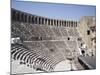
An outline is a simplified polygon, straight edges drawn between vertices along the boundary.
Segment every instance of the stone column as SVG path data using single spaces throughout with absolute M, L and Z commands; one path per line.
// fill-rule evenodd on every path
M 63 21 L 61 19 L 61 26 L 63 26 Z
M 37 24 L 39 24 L 39 17 L 37 15 Z
M 55 20 L 55 26 L 57 26 L 57 20 Z
M 57 20 L 55 20 L 55 26 L 57 26 Z
M 26 19 L 28 24 L 29 22 L 29 15 L 28 14 Z
M 56 26 L 58 26 L 58 22 L 57 21 L 59 20 L 56 20 Z
M 41 22 L 42 26 L 44 21 L 43 20 L 43 16 L 41 19 Z
M 38 17 L 34 16 L 34 23 L 37 24 L 37 18 Z
M 69 27 L 69 21 L 67 21 L 67 27 Z
M 22 23 L 22 13 L 20 13 L 20 20 Z
M 17 21 L 17 12 L 15 12 L 15 21 Z
M 74 22 L 74 27 L 76 27 L 75 20 Z
M 54 20 L 54 26 L 56 26 L 56 20 Z
M 32 16 L 32 22 L 34 25 L 34 16 Z
M 63 25 L 63 20 L 62 22 L 62 27 Z
M 76 22 L 76 28 L 77 26 L 77 20 Z
M 41 23 L 40 17 L 39 16 L 39 26 Z
M 32 14 L 31 16 L 31 24 L 32 22 Z
M 59 23 L 61 27 L 61 20 L 59 20 L 60 23 Z
M 30 16 L 29 20 L 30 18 L 30 24 L 31 22 L 31 14 Z
M 71 27 L 73 27 L 73 21 L 71 21 Z
M 69 27 L 71 27 L 71 22 L 69 20 Z
M 51 26 L 51 19 L 49 19 L 50 23 Z
M 27 15 L 25 13 L 24 17 L 25 15 L 25 22 L 27 22 Z
M 30 14 L 28 18 L 28 23 L 30 23 Z
M 22 22 L 24 22 L 24 13 L 22 13 Z
M 47 26 L 48 24 L 48 18 L 46 24 Z
M 63 24 L 62 23 L 62 19 L 61 22 L 61 27 Z
M 60 20 L 58 20 L 58 26 L 60 26 Z
M 45 26 L 45 18 L 43 18 L 44 23 L 43 23 Z
M 56 20 L 56 26 L 58 26 L 58 20 Z
M 54 25 L 54 19 L 53 21 L 53 27 Z
M 23 22 L 25 22 L 25 14 L 23 12 Z
M 65 21 L 65 25 L 67 28 L 67 21 Z
M 42 26 L 42 18 L 40 18 L 40 23 Z
M 73 28 L 74 26 L 74 20 L 73 22 Z
M 16 21 L 18 21 L 18 11 L 16 14 Z

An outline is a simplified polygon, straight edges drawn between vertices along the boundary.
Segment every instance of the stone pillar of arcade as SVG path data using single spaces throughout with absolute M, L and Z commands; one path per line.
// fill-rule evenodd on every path
M 43 18 L 43 25 L 45 25 L 45 18 Z
M 53 27 L 54 25 L 54 19 L 53 21 Z
M 56 21 L 55 25 L 56 24 L 57 27 L 57 20 L 54 21 Z
M 37 24 L 39 24 L 39 17 L 37 15 Z
M 70 28 L 70 21 L 68 21 L 69 25 Z
M 44 24 L 48 25 L 48 19 L 46 17 L 46 23 Z
M 51 18 L 50 20 L 50 26 L 51 24 Z
M 42 23 L 42 18 L 40 16 L 40 26 Z
M 60 26 L 60 20 L 58 20 L 58 26 Z

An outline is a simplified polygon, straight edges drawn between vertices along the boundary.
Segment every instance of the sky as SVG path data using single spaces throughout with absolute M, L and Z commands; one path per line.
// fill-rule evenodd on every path
M 53 19 L 69 20 L 77 20 L 77 21 L 83 16 L 96 16 L 96 6 L 88 5 L 82 5 L 68 4 L 54 3 L 50 3 L 40 2 L 26 1 L 22 1 L 12 0 L 11 7 L 15 9 L 23 11 L 34 15 L 42 16 Z

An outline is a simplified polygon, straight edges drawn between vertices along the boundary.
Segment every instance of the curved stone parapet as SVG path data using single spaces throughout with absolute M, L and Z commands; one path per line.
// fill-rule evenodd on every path
M 75 21 L 63 20 L 52 19 L 45 17 L 35 15 L 24 12 L 17 10 L 12 8 L 11 11 L 11 17 L 12 21 L 18 21 L 22 22 L 35 24 L 42 25 L 56 26 L 60 26 L 69 27 L 77 27 L 78 23 L 78 21 Z

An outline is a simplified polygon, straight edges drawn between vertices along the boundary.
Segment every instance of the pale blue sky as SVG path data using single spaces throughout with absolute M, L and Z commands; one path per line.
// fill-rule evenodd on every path
M 39 2 L 33 2 L 29 1 L 25 2 L 27 1 L 23 2 L 25 1 L 20 1 L 12 0 L 12 8 L 16 8 L 15 9 L 23 11 L 29 13 L 36 15 L 43 16 L 54 19 L 60 19 L 67 20 L 65 19 L 72 20 L 78 20 L 83 16 L 96 16 L 96 6 L 85 5 L 81 5 L 67 4 L 62 4 L 58 3 L 60 4 L 54 3 L 47 3 L 41 2 L 43 3 Z

